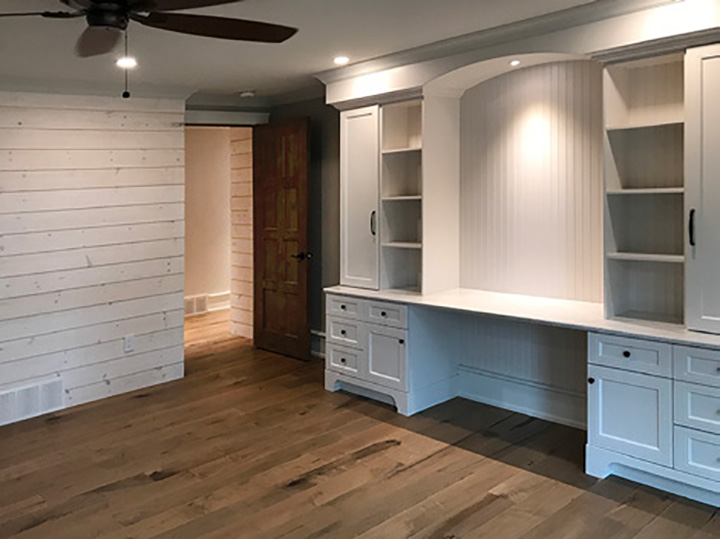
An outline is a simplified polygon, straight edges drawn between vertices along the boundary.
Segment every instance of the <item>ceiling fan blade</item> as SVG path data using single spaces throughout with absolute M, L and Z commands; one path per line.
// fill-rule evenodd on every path
M 129 4 L 130 9 L 134 11 L 172 11 L 208 7 L 232 3 L 236 3 L 243 0 L 132 0 Z
M 86 9 L 92 7 L 94 1 L 90 0 L 59 0 L 64 4 L 72 8 L 77 9 Z
M 76 44 L 75 51 L 78 57 L 90 57 L 105 54 L 112 51 L 120 41 L 123 34 L 121 30 L 112 28 L 98 27 L 88 27 L 81 35 Z
M 132 19 L 144 25 L 180 33 L 223 39 L 261 42 L 268 43 L 280 43 L 290 38 L 296 33 L 297 29 L 279 25 L 254 21 L 198 15 L 163 13 L 151 13 L 145 16 L 135 14 L 131 15 Z
M 43 12 L 30 12 L 8 13 L 0 13 L 0 17 L 4 18 L 7 17 L 16 17 L 39 16 L 47 18 L 62 19 L 70 19 L 80 17 L 84 15 L 84 12 L 50 12 L 47 11 Z

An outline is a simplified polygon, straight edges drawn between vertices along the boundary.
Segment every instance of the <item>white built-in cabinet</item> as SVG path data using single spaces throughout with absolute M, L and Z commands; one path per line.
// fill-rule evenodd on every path
M 687 258 L 687 284 L 686 323 L 690 329 L 720 333 L 720 98 L 720 45 L 691 49 L 687 55 L 687 75 L 686 79 L 687 111 L 686 139 L 687 143 L 687 193 L 685 205 Z
M 378 158 L 379 148 L 379 106 L 372 106 L 341 113 L 341 217 L 341 284 L 360 288 L 377 289 L 379 281 L 379 247 L 378 226 L 379 168 Z
M 605 304 L 608 318 L 624 318 L 683 324 L 694 330 L 720 333 L 720 285 L 718 279 L 720 264 L 720 154 L 717 149 L 720 138 L 720 103 L 717 98 L 720 87 L 720 45 L 689 50 L 685 53 L 611 65 L 605 70 L 606 188 L 605 211 Z
M 420 291 L 422 281 L 422 100 L 413 100 L 380 106 L 373 106 L 343 112 L 341 116 L 341 164 L 342 236 L 341 285 L 375 289 L 406 289 Z
M 685 189 L 684 164 L 685 101 L 684 92 L 684 67 L 683 54 L 667 56 L 611 65 L 606 68 L 604 79 L 605 113 L 605 307 L 608 318 L 637 319 L 682 324 L 684 317 L 684 244 L 683 205 Z

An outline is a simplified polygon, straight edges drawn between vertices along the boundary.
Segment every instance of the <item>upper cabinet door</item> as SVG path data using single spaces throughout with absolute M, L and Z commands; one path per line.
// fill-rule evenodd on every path
M 687 108 L 686 129 L 686 202 L 685 206 L 686 230 L 686 324 L 691 329 L 716 333 L 720 333 L 720 100 L 720 46 L 716 45 L 688 50 L 686 62 L 686 104 Z
M 379 107 L 373 106 L 341 113 L 341 285 L 373 289 L 378 289 L 379 272 L 378 206 L 379 199 Z

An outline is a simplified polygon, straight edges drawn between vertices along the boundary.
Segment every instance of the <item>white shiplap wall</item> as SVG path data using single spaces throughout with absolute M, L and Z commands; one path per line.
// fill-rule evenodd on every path
M 602 114 L 602 76 L 600 66 L 588 60 L 547 64 L 518 70 L 483 83 L 467 91 L 461 102 L 461 287 L 547 297 L 600 302 L 602 298 L 602 165 L 603 137 Z
M 231 259 L 232 263 L 231 274 L 231 305 L 230 322 L 232 335 L 253 339 L 253 295 L 253 203 L 252 128 L 233 128 L 230 133 L 231 157 L 231 236 L 232 248 Z
M 65 390 L 65 406 L 69 406 L 183 377 L 184 138 L 182 101 L 0 93 L 0 389 L 49 377 L 61 377 Z M 123 337 L 134 334 L 134 351 L 125 354 Z

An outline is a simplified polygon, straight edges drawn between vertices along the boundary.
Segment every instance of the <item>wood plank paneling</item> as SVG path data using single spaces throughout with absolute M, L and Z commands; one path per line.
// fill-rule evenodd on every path
M 549 64 L 523 69 L 490 80 L 468 91 L 461 100 L 461 286 L 500 292 L 596 302 L 602 301 L 602 82 L 600 65 L 587 61 Z
M 253 339 L 253 180 L 252 157 L 252 128 L 236 128 L 231 130 L 231 221 L 232 225 L 231 236 L 232 240 L 231 305 L 231 320 L 230 324 L 232 335 Z
M 184 105 L 182 101 L 0 93 L 0 386 L 57 375 L 63 380 L 68 406 L 177 378 L 183 375 L 184 132 L 182 128 Z M 124 336 L 135 336 L 133 349 L 125 351 Z

